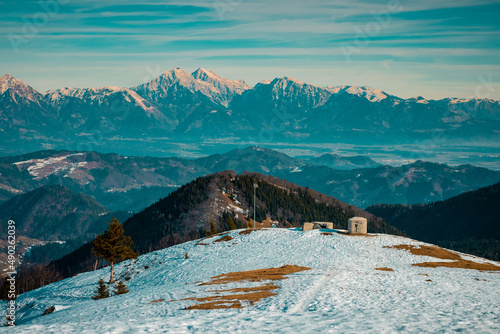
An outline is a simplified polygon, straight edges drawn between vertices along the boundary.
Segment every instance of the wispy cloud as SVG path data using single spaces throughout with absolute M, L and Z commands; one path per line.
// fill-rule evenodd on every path
M 224 0 L 148 1 L 139 3 L 128 0 L 99 0 L 65 1 L 50 13 L 43 9 L 43 1 L 27 0 L 21 6 L 12 1 L 0 3 L 0 11 L 7 14 L 0 23 L 0 71 L 11 73 L 43 90 L 67 85 L 68 80 L 80 87 L 101 80 L 123 86 L 132 83 L 131 73 L 142 79 L 145 66 L 160 66 L 166 71 L 170 66 L 194 67 L 202 66 L 254 83 L 273 74 L 298 75 L 303 80 L 318 84 L 368 84 L 405 95 L 421 92 L 433 97 L 464 94 L 475 87 L 478 75 L 492 74 L 495 81 L 500 81 L 499 59 L 500 40 L 499 3 L 495 0 L 445 0 L 441 1 L 377 0 L 340 1 L 258 0 L 252 1 Z M 15 53 L 11 43 L 12 36 L 24 38 Z M 46 72 L 45 80 L 37 79 L 32 68 Z M 59 71 L 61 67 L 74 69 L 78 77 L 71 77 L 68 71 Z M 347 60 L 345 46 L 355 48 Z M 407 84 L 393 84 L 392 80 L 402 81 L 406 76 Z M 35 17 L 43 17 L 45 12 L 48 20 L 34 21 Z M 500 98 L 500 90 L 494 98 Z

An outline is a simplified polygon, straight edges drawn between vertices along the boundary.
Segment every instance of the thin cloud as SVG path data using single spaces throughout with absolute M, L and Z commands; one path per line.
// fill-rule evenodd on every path
M 62 87 L 67 80 L 74 82 L 107 84 L 110 80 L 119 87 L 132 80 L 122 68 L 128 68 L 140 73 L 146 65 L 152 62 L 166 70 L 171 67 L 209 67 L 223 74 L 232 73 L 250 82 L 267 78 L 268 74 L 305 75 L 301 80 L 319 84 L 334 84 L 325 75 L 336 75 L 336 84 L 369 84 L 377 88 L 392 89 L 401 95 L 414 95 L 412 91 L 444 95 L 459 95 L 475 87 L 477 77 L 489 69 L 497 81 L 500 76 L 498 54 L 500 46 L 500 23 L 495 15 L 500 9 L 499 1 L 489 0 L 468 1 L 464 0 L 422 1 L 400 0 L 396 10 L 391 5 L 399 1 L 363 1 L 283 0 L 230 1 L 224 0 L 150 1 L 139 3 L 128 0 L 84 0 L 61 5 L 57 13 L 28 37 L 22 31 L 35 13 L 42 11 L 38 1 L 25 1 L 21 7 L 13 2 L 0 3 L 0 11 L 8 14 L 0 23 L 0 66 L 11 72 L 23 74 L 23 79 L 30 83 L 30 66 L 51 74 L 51 79 L 44 81 L 41 74 L 36 84 L 44 89 Z M 9 39 L 13 35 L 26 39 L 15 53 Z M 72 77 L 69 72 L 57 70 L 69 60 L 79 75 Z M 356 52 L 347 59 L 344 46 L 355 47 Z M 388 24 L 381 24 L 377 19 L 383 19 L 388 12 Z M 367 29 L 376 22 L 374 33 L 366 33 Z M 406 77 L 406 84 L 393 84 L 390 80 L 401 81 Z M 103 64 L 95 67 L 89 63 Z

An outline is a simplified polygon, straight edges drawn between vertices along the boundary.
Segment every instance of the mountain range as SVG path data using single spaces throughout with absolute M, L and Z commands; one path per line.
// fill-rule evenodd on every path
M 372 159 L 368 157 L 364 156 L 342 156 L 338 154 L 332 153 L 329 153 L 310 159 L 310 162 L 314 163 L 321 166 L 321 165 L 333 168 L 333 169 L 346 170 L 366 168 L 372 168 L 381 166 L 382 164 L 378 163 Z
M 500 138 L 500 102 L 488 99 L 457 99 L 427 100 L 421 97 L 404 99 L 373 88 L 353 86 L 321 87 L 305 83 L 289 77 L 265 80 L 250 88 L 243 80 L 229 80 L 201 68 L 192 73 L 177 68 L 166 72 L 150 81 L 131 88 L 108 87 L 94 88 L 62 88 L 41 94 L 25 83 L 9 75 L 0 76 L 0 149 L 4 155 L 50 148 L 81 150 L 98 149 L 126 154 L 140 148 L 145 155 L 156 155 L 166 150 L 159 146 L 171 143 L 233 142 L 238 143 L 346 143 L 364 144 L 383 143 L 413 143 L 428 140 L 438 143 L 463 141 L 494 142 Z
M 138 212 L 179 187 L 201 176 L 226 170 L 233 170 L 238 173 L 246 172 L 257 172 L 282 178 L 360 207 L 366 207 L 375 203 L 402 204 L 426 203 L 449 198 L 464 192 L 500 182 L 500 172 L 467 165 L 453 167 L 445 165 L 420 161 L 397 167 L 380 165 L 369 159 L 361 157 L 338 157 L 329 155 L 310 160 L 296 159 L 280 152 L 260 147 L 250 147 L 196 159 L 121 156 L 116 154 L 106 154 L 94 152 L 54 151 L 41 151 L 19 156 L 0 157 L 0 201 L 48 185 L 63 185 L 74 192 L 91 196 L 111 211 L 121 210 Z

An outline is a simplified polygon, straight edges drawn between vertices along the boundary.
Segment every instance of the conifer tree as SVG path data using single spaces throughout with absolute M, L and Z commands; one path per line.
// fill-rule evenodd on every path
M 1 284 L 0 293 L 0 300 L 3 300 L 8 301 L 12 300 L 9 296 L 10 286 L 10 282 L 5 278 L 2 285 Z
M 122 226 L 114 216 L 113 219 L 109 224 L 109 229 L 103 234 L 98 235 L 93 242 L 93 252 L 97 257 L 105 259 L 109 263 L 111 264 L 110 280 L 110 284 L 114 282 L 113 275 L 113 265 L 117 262 L 132 258 L 137 258 L 138 254 L 133 251 L 131 247 L 133 243 L 131 237 L 123 235 L 124 231 Z
M 231 216 L 229 216 L 228 220 L 229 230 L 235 230 L 237 228 L 235 223 Z
M 129 290 L 125 284 L 121 281 L 118 281 L 116 285 L 115 284 L 114 289 L 113 291 L 115 295 L 119 295 L 124 294 L 129 292 Z
M 93 300 L 97 300 L 105 298 L 107 298 L 110 296 L 109 289 L 106 285 L 106 284 L 102 278 L 101 277 L 98 283 L 99 285 L 95 291 L 95 293 L 92 297 Z
M 211 218 L 210 217 L 210 222 L 211 228 L 209 234 L 210 235 L 215 235 L 217 232 L 216 228 Z

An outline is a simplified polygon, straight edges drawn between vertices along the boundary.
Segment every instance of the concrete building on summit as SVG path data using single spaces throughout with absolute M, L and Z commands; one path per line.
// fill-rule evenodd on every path
M 367 234 L 367 219 L 363 217 L 353 217 L 348 220 L 348 234 Z

